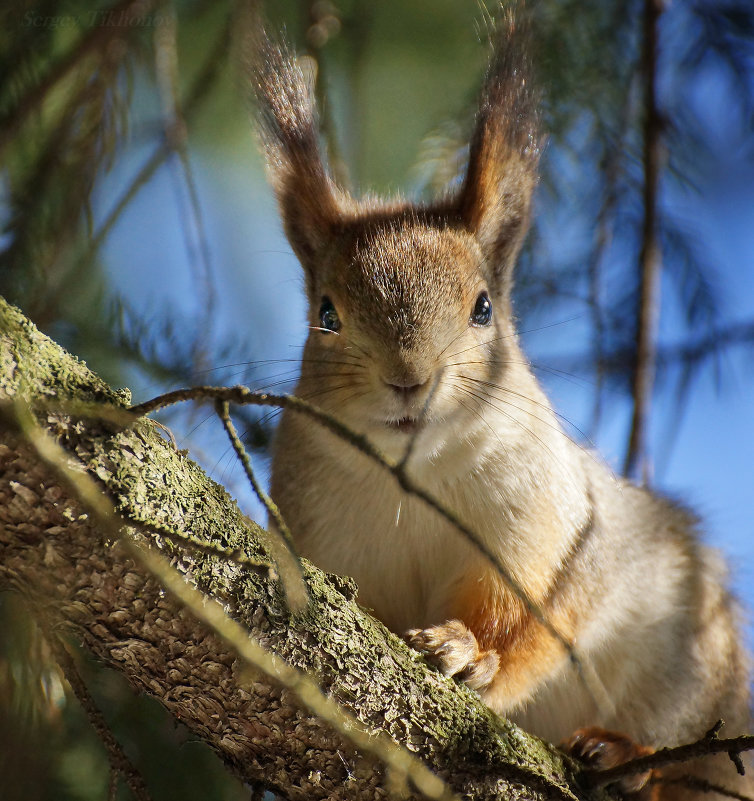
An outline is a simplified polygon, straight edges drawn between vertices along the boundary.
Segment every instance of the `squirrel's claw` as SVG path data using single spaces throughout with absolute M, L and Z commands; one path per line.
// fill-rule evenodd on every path
M 406 632 L 405 638 L 409 645 L 424 654 L 426 659 L 438 668 L 446 676 L 456 676 L 474 689 L 481 690 L 489 685 L 497 672 L 499 665 L 499 657 L 495 651 L 480 651 L 476 637 L 461 620 L 450 620 L 443 624 L 423 629 L 412 629 Z
M 653 753 L 654 749 L 640 745 L 624 734 L 596 727 L 585 727 L 575 731 L 567 741 L 561 744 L 561 748 L 569 754 L 593 769 L 602 770 L 627 762 L 633 759 Z M 647 784 L 654 771 L 647 771 L 622 778 L 618 783 L 622 792 L 631 795 L 633 801 L 655 801 L 657 786 Z

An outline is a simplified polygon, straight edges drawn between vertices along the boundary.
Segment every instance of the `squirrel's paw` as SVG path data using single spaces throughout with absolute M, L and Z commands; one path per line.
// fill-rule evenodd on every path
M 495 651 L 480 651 L 476 636 L 459 620 L 450 620 L 443 624 L 423 629 L 413 629 L 406 632 L 405 637 L 409 645 L 423 653 L 429 662 L 437 666 L 445 676 L 456 676 L 474 689 L 481 690 L 489 685 L 497 672 L 499 665 L 499 657 Z
M 633 759 L 653 753 L 654 749 L 638 744 L 624 734 L 595 727 L 586 727 L 576 730 L 567 741 L 560 746 L 563 750 L 592 769 L 601 770 L 620 765 Z M 654 771 L 647 771 L 624 777 L 618 782 L 621 792 L 631 794 L 634 801 L 655 801 L 657 786 L 647 784 Z

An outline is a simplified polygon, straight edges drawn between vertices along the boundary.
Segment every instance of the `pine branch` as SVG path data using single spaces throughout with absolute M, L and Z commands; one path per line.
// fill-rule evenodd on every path
M 610 705 L 605 690 L 592 666 L 580 658 L 573 644 L 549 619 L 542 608 L 531 599 L 528 592 L 502 563 L 485 542 L 450 509 L 411 478 L 406 469 L 405 459 L 398 462 L 387 457 L 366 437 L 353 431 L 338 420 L 302 399 L 294 396 L 255 392 L 241 385 L 233 387 L 198 386 L 169 392 L 130 408 L 131 413 L 138 417 L 188 400 L 209 400 L 240 405 L 252 405 L 284 408 L 303 414 L 343 439 L 391 474 L 403 491 L 420 499 L 454 527 L 460 536 L 464 538 L 485 558 L 532 616 L 566 651 L 585 688 L 598 709 L 608 709 Z
M 111 767 L 111 781 L 117 788 L 117 775 L 122 776 L 136 801 L 151 801 L 144 779 L 130 760 L 108 725 L 103 715 L 88 690 L 73 660 L 63 644 L 53 632 L 46 631 L 46 639 L 56 660 L 73 692 L 106 751 Z
M 624 472 L 634 478 L 640 478 L 644 484 L 649 483 L 651 468 L 648 447 L 650 412 L 656 369 L 657 343 L 660 303 L 661 252 L 658 233 L 657 207 L 660 174 L 663 158 L 662 125 L 657 96 L 658 21 L 662 11 L 661 0 L 644 0 L 644 72 L 646 109 L 645 113 L 643 161 L 644 165 L 644 217 L 640 258 L 641 286 L 637 325 L 637 347 L 633 378 L 633 415 Z
M 15 137 L 32 114 L 38 110 L 53 88 L 70 75 L 88 57 L 96 51 L 105 49 L 113 39 L 128 35 L 134 30 L 130 22 L 148 13 L 154 5 L 154 0 L 121 0 L 108 9 L 99 13 L 102 17 L 117 20 L 119 24 L 94 24 L 76 45 L 57 63 L 50 67 L 47 73 L 35 86 L 31 88 L 15 107 L 2 121 L 0 128 L 0 156 Z

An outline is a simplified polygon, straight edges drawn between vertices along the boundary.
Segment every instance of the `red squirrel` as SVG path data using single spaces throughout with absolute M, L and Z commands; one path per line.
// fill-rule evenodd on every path
M 698 540 L 697 521 L 688 511 L 617 476 L 563 432 L 519 345 L 511 301 L 514 266 L 527 230 L 540 153 L 537 100 L 529 81 L 526 52 L 513 14 L 508 13 L 499 26 L 481 94 L 463 181 L 432 203 L 354 198 L 333 180 L 321 156 L 314 100 L 293 54 L 260 36 L 254 76 L 264 148 L 288 240 L 304 268 L 310 329 L 295 394 L 327 411 L 397 460 L 411 447 L 406 472 L 471 528 L 596 677 L 610 702 L 598 704 L 561 643 L 537 619 L 481 552 L 422 501 L 402 491 L 393 477 L 349 444 L 295 413 L 284 412 L 274 445 L 271 490 L 301 553 L 325 570 L 355 577 L 361 603 L 449 675 L 464 679 L 496 711 L 552 742 L 570 739 L 571 752 L 607 765 L 649 750 L 695 740 L 723 717 L 728 735 L 741 732 L 749 725 L 747 661 L 721 558 Z M 689 773 L 740 792 L 748 786 L 724 756 L 664 771 L 665 780 Z M 665 781 L 640 791 L 664 800 L 698 797 L 687 785 Z M 625 782 L 624 789 L 639 791 L 645 776 Z

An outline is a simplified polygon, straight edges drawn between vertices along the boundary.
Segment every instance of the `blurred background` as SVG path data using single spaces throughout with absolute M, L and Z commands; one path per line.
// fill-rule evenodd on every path
M 629 471 L 700 512 L 706 539 L 730 555 L 733 585 L 750 609 L 754 603 L 754 317 L 754 11 L 749 0 L 692 0 L 664 5 L 646 0 L 531 0 L 532 58 L 542 99 L 545 145 L 533 227 L 517 273 L 516 310 L 525 346 L 571 437 L 599 450 L 616 472 Z M 190 384 L 246 384 L 256 389 L 293 392 L 306 326 L 301 271 L 284 238 L 255 141 L 242 51 L 247 14 L 230 0 L 16 3 L 0 9 L 0 293 L 114 385 L 131 387 L 135 402 Z M 426 197 L 459 179 L 486 55 L 491 3 L 476 0 L 280 0 L 265 9 L 274 30 L 284 28 L 315 83 L 332 172 L 355 191 Z M 16 595 L 0 594 L 0 777 L 4 798 L 79 800 L 129 797 L 32 620 Z M 135 698 L 120 677 L 78 656 L 78 667 L 98 705 L 158 799 L 248 799 L 250 791 L 228 776 L 211 753 L 174 724 L 150 699 Z M 261 522 L 265 522 L 210 408 L 186 407 L 162 416 L 179 442 Z M 634 382 L 640 329 L 642 256 L 650 239 L 659 247 L 658 327 L 644 329 L 657 367 L 650 404 L 637 404 L 647 432 L 632 449 L 628 444 L 637 406 Z M 235 416 L 260 475 L 265 476 L 275 414 L 244 409 Z

